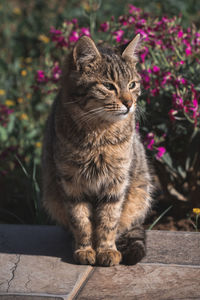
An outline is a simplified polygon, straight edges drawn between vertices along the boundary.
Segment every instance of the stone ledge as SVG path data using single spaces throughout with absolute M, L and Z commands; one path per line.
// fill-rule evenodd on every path
M 57 226 L 2 225 L 0 225 L 0 300 L 38 300 L 42 299 L 51 300 L 82 299 L 139 299 L 177 299 L 200 299 L 200 233 L 157 231 L 147 231 L 147 255 L 140 264 L 133 266 L 120 266 L 108 268 L 75 265 L 72 256 L 72 240 L 70 235 L 61 228 Z

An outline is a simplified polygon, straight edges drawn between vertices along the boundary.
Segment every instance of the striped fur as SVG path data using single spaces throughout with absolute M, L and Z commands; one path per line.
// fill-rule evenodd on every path
M 136 70 L 136 59 L 135 50 L 137 46 L 138 38 L 132 41 L 122 54 L 119 49 L 105 48 L 97 48 L 91 38 L 83 37 L 78 42 L 73 51 L 68 57 L 64 66 L 64 72 L 60 92 L 55 100 L 46 126 L 43 150 L 43 202 L 46 209 L 52 218 L 72 231 L 75 241 L 74 257 L 77 263 L 110 266 L 118 264 L 122 260 L 128 264 L 133 264 L 140 260 L 145 254 L 145 243 L 144 232 L 141 225 L 150 207 L 151 199 L 150 195 L 151 187 L 151 180 L 144 150 L 139 137 L 135 129 L 135 115 L 137 98 L 140 93 L 140 77 Z

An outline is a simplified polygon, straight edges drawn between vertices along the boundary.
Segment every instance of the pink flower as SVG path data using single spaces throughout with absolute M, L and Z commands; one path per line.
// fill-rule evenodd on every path
M 79 35 L 77 31 L 72 31 L 70 37 L 69 36 L 69 41 L 72 43 L 76 42 L 79 38 Z
M 108 22 L 105 22 L 100 25 L 100 30 L 104 32 L 107 32 L 109 30 L 109 26 L 110 27 Z
M 128 22 L 124 16 L 120 16 L 119 19 L 119 21 L 123 26 L 127 26 L 128 24 Z
M 151 132 L 147 134 L 145 141 L 146 144 L 148 149 L 151 150 L 153 150 L 153 146 L 155 142 L 154 138 L 154 134 Z
M 134 6 L 135 5 L 129 4 L 129 13 L 131 14 L 135 12 L 140 13 L 141 9 Z
M 122 38 L 123 34 L 124 36 L 124 31 L 120 29 L 119 30 L 114 32 L 115 38 L 116 36 L 116 41 L 119 42 L 121 42 Z
M 60 77 L 62 72 L 58 64 L 57 62 L 52 70 L 52 78 L 54 82 L 57 82 L 58 81 Z
M 79 21 L 75 18 L 73 18 L 72 21 L 73 24 L 77 24 L 78 22 Z
M 158 151 L 156 155 L 156 158 L 159 159 L 164 155 L 166 151 L 165 147 L 158 147 L 157 150 Z
M 154 73 L 158 73 L 160 70 L 160 68 L 159 67 L 155 65 L 155 67 L 154 65 L 152 69 Z
M 141 29 L 137 29 L 135 32 L 135 34 L 138 34 L 139 33 L 144 41 L 148 41 L 149 39 L 148 33 Z
M 150 77 L 147 72 L 148 71 L 144 71 L 142 72 L 141 73 L 142 80 L 143 82 L 143 86 L 145 90 L 146 88 L 146 90 L 150 88 Z
M 180 83 L 185 85 L 187 82 L 188 81 L 184 78 L 180 78 Z
M 128 23 L 131 24 L 133 24 L 135 22 L 135 18 L 132 16 L 131 15 L 128 19 Z
M 142 62 L 144 62 L 146 58 L 147 54 L 148 56 L 149 51 L 147 47 L 145 47 L 144 50 L 140 56 Z
M 186 56 L 188 56 L 192 54 L 192 50 L 191 45 L 188 45 L 186 49 L 185 48 Z
M 151 95 L 154 97 L 158 95 L 159 93 L 159 89 L 157 88 L 153 88 L 155 89 L 150 90 Z
M 62 32 L 59 30 L 57 30 L 53 27 L 52 26 L 50 30 L 52 41 L 53 41 L 57 43 L 57 46 L 63 47 L 67 47 L 68 45 L 68 44 L 65 39 L 63 35 L 62 37 Z
M 171 80 L 171 72 L 168 72 L 164 73 L 164 74 L 161 84 L 163 86 L 169 81 Z
M 37 73 L 36 80 L 38 83 L 42 83 L 47 81 L 48 80 L 46 76 L 45 75 L 43 70 L 38 70 Z
M 81 30 L 81 32 L 82 34 L 90 37 L 91 36 L 89 28 L 82 27 Z
M 171 121 L 175 121 L 176 119 L 175 115 L 179 112 L 178 111 L 173 109 L 171 109 L 168 114 Z
M 183 98 L 182 98 L 178 95 L 177 94 L 173 94 L 172 97 L 174 106 L 176 107 L 174 108 L 181 109 L 184 107 L 183 102 Z
M 60 35 L 63 33 L 59 30 L 57 30 L 53 27 L 51 27 L 50 32 L 51 34 L 56 35 Z
M 5 105 L 4 104 L 0 104 L 0 124 L 1 126 L 6 127 L 7 124 L 9 119 L 9 115 L 13 113 L 14 110 L 10 109 Z
M 178 33 L 178 38 L 182 38 L 184 33 L 183 32 L 181 29 Z

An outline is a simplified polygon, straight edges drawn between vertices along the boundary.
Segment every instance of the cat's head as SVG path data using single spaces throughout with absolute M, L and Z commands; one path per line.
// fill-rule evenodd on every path
M 136 55 L 140 38 L 138 34 L 124 49 L 116 48 L 106 48 L 101 47 L 97 48 L 93 40 L 85 36 L 79 39 L 75 46 L 72 54 L 73 66 L 69 76 L 70 89 L 69 91 L 72 97 L 70 97 L 82 110 L 88 120 L 99 118 L 103 120 L 107 120 L 113 122 L 124 119 L 129 115 L 134 113 L 136 106 L 136 101 L 139 94 L 140 96 L 140 77 L 136 70 L 137 56 Z

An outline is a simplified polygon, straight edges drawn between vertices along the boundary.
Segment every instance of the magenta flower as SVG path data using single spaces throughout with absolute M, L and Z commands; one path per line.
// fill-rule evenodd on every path
M 71 43 L 72 43 L 76 42 L 79 38 L 79 33 L 76 31 L 72 31 L 69 37 L 70 44 Z
M 129 13 L 131 14 L 135 12 L 138 13 L 142 12 L 141 11 L 141 9 L 134 6 L 135 5 L 129 4 Z
M 82 27 L 81 29 L 81 33 L 86 36 L 90 36 L 89 37 L 91 36 L 89 28 Z
M 171 121 L 175 121 L 176 119 L 175 115 L 179 112 L 178 111 L 173 109 L 171 109 L 168 114 Z
M 165 147 L 158 147 L 157 150 L 158 151 L 156 155 L 156 158 L 159 159 L 164 155 L 166 151 Z
M 185 78 L 180 78 L 180 83 L 184 85 L 188 82 L 187 81 Z
M 145 141 L 146 144 L 148 149 L 151 150 L 153 150 L 153 146 L 155 142 L 154 138 L 154 134 L 151 132 L 147 134 Z
M 121 42 L 122 38 L 123 34 L 124 36 L 124 31 L 120 29 L 116 31 L 115 30 L 114 35 L 115 37 L 117 42 Z
M 61 31 L 56 29 L 53 27 L 51 27 L 50 32 L 51 34 L 56 35 L 60 35 L 63 33 Z
M 65 39 L 63 35 L 62 37 L 62 32 L 59 30 L 57 30 L 53 27 L 51 27 L 50 32 L 52 41 L 57 43 L 57 46 L 63 47 L 67 47 L 68 45 L 68 44 Z
M 160 70 L 160 68 L 159 67 L 155 65 L 155 67 L 154 65 L 152 69 L 154 73 L 158 73 Z
M 128 19 L 128 23 L 131 24 L 133 24 L 135 22 L 135 18 L 132 16 L 131 15 Z
M 148 90 L 150 87 L 150 77 L 147 72 L 148 71 L 143 71 L 142 73 L 141 71 L 142 82 L 143 80 L 143 85 L 144 89 Z
M 2 104 L 0 104 L 0 125 L 4 127 L 6 127 L 9 117 L 10 114 L 13 113 L 14 110 L 13 109 L 9 109 L 6 105 Z
M 120 16 L 119 19 L 119 23 L 123 25 L 123 26 L 127 26 L 128 25 L 128 21 L 127 20 L 124 16 Z
M 157 88 L 155 88 L 150 91 L 150 92 L 153 97 L 157 96 L 159 93 L 159 89 Z
M 59 63 L 56 63 L 52 70 L 52 80 L 55 82 L 57 82 L 60 78 L 62 72 L 58 64 Z
M 186 56 L 188 56 L 192 54 L 192 50 L 191 45 L 188 45 L 186 49 L 185 48 Z
M 144 41 L 149 41 L 149 37 L 147 32 L 143 31 L 145 30 L 138 28 L 140 29 L 136 29 L 135 34 L 138 34 L 139 33 Z
M 36 81 L 39 83 L 42 83 L 47 82 L 48 79 L 47 78 L 45 75 L 43 70 L 38 70 L 37 73 L 36 77 Z
M 178 38 L 182 38 L 184 33 L 183 32 L 181 29 L 178 33 Z
M 171 72 L 166 72 L 165 74 L 164 72 L 163 78 L 161 84 L 161 86 L 163 86 L 168 82 L 171 80 Z
M 183 102 L 183 98 L 176 94 L 173 94 L 172 97 L 173 103 L 175 108 L 180 109 L 182 109 L 184 107 Z
M 108 22 L 105 22 L 100 25 L 100 30 L 104 32 L 107 32 L 109 30 L 109 26 L 110 27 Z
M 72 23 L 76 25 L 77 23 L 78 25 L 78 20 L 75 18 L 73 18 L 72 21 Z
M 144 47 L 144 49 L 142 53 L 140 55 L 141 61 L 144 62 L 146 58 L 146 57 L 149 53 L 149 49 L 146 47 Z

